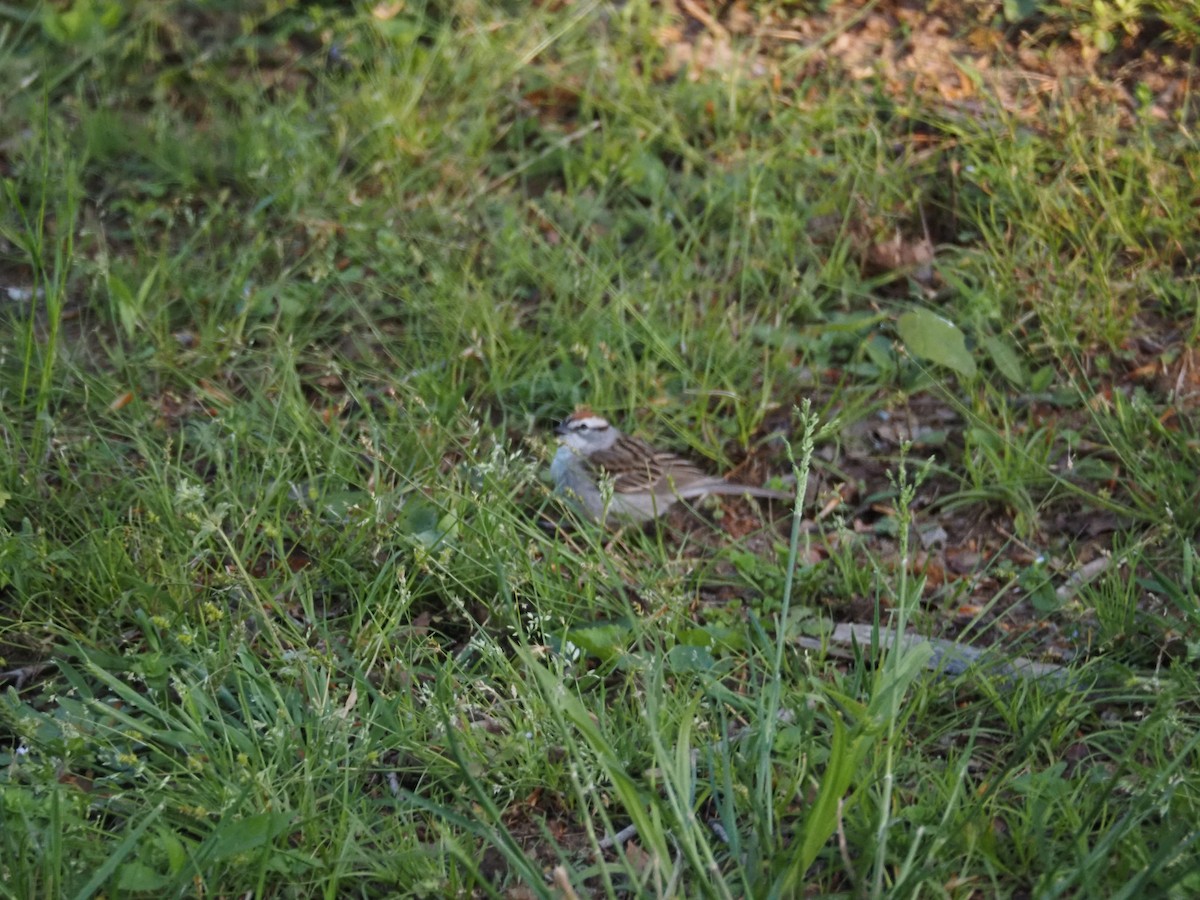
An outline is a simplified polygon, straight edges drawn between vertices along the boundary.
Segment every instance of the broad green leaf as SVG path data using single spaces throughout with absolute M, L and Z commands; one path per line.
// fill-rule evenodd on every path
M 225 859 L 266 845 L 288 828 L 292 815 L 282 812 L 256 814 L 240 819 L 223 822 L 209 839 L 211 859 L 216 860 Z
M 116 273 L 110 272 L 107 278 L 107 285 L 112 303 L 115 309 L 121 325 L 127 336 L 132 336 L 136 329 L 138 309 L 132 292 L 124 280 L 119 277 Z
M 916 309 L 900 315 L 897 325 L 899 335 L 909 352 L 918 357 L 946 367 L 968 378 L 975 377 L 976 364 L 966 345 L 962 331 L 951 322 L 926 309 Z
M 643 199 L 654 201 L 661 197 L 668 182 L 668 173 L 663 163 L 657 156 L 650 153 L 640 153 L 630 158 L 622 170 L 631 192 Z
M 864 350 L 871 361 L 881 373 L 890 373 L 896 370 L 897 361 L 894 346 L 883 334 L 875 333 L 864 343 Z
M 1045 366 L 1033 374 L 1030 386 L 1030 390 L 1035 393 L 1041 393 L 1046 391 L 1053 382 L 1056 374 L 1052 366 Z
M 616 621 L 612 622 L 598 623 L 570 629 L 566 636 L 568 641 L 588 654 L 601 660 L 608 661 L 623 655 L 632 639 L 632 627 L 629 622 Z
M 1042 0 L 1003 0 L 1004 18 L 1010 23 L 1015 23 L 1023 21 L 1036 14 L 1042 7 Z
M 711 670 L 717 662 L 707 647 L 678 644 L 669 650 L 667 656 L 667 662 L 669 670 L 676 673 L 689 672 L 703 672 Z
M 117 887 L 124 891 L 137 892 L 157 891 L 161 889 L 170 881 L 170 877 L 157 872 L 144 863 L 135 860 L 120 867 L 117 879 Z
M 852 737 L 839 714 L 832 718 L 833 732 L 828 763 L 823 773 L 816 797 L 809 810 L 803 829 L 798 853 L 792 866 L 787 872 L 784 880 L 788 892 L 800 889 L 805 874 L 815 861 L 821 850 L 837 828 L 839 803 L 849 790 L 865 753 L 873 740 L 858 729 Z
M 989 335 L 981 339 L 981 343 L 988 353 L 997 369 L 1010 383 L 1019 388 L 1024 388 L 1028 380 L 1028 375 L 1022 362 L 1008 342 L 1001 337 Z

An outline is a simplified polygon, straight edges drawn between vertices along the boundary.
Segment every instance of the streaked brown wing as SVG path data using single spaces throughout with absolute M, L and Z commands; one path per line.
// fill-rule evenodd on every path
M 688 460 L 675 454 L 667 452 L 658 452 L 655 458 L 663 473 L 662 477 L 656 487 L 655 492 L 660 495 L 670 494 L 675 495 L 679 494 L 689 487 L 698 483 L 707 483 L 716 480 L 705 471 Z
M 668 452 L 656 451 L 647 443 L 635 437 L 623 434 L 612 447 L 605 451 L 596 452 L 589 457 L 588 463 L 598 474 L 611 478 L 615 493 L 630 493 L 647 492 L 663 495 L 674 494 L 679 485 L 708 477 L 705 472 L 679 456 Z M 666 470 L 672 471 L 672 479 L 665 476 Z
M 621 435 L 611 448 L 593 453 L 587 460 L 588 465 L 600 476 L 611 479 L 614 492 L 623 493 L 650 491 L 662 478 L 662 470 L 654 450 L 642 440 L 626 435 Z

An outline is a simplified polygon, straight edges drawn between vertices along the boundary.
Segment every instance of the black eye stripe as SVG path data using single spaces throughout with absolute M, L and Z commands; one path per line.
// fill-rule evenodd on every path
M 568 427 L 574 431 L 603 431 L 609 428 L 608 423 L 598 424 L 590 424 L 586 421 L 582 420 L 576 420 L 570 422 Z

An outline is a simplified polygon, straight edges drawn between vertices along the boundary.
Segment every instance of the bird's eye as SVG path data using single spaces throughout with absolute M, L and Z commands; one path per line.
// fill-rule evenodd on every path
M 600 432 L 608 429 L 608 423 L 602 420 L 588 419 L 571 419 L 564 422 L 564 427 L 568 430 L 578 433 L 591 432 Z

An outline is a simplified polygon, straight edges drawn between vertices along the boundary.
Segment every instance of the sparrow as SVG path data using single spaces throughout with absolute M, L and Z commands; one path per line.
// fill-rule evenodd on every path
M 657 449 L 639 438 L 625 434 L 601 417 L 582 409 L 568 417 L 555 429 L 561 443 L 551 463 L 550 472 L 558 493 L 564 496 L 592 520 L 605 524 L 642 524 L 663 515 L 678 501 L 695 499 L 712 494 L 742 495 L 783 500 L 794 496 L 789 492 L 740 484 L 710 475 L 689 461 L 671 452 Z

